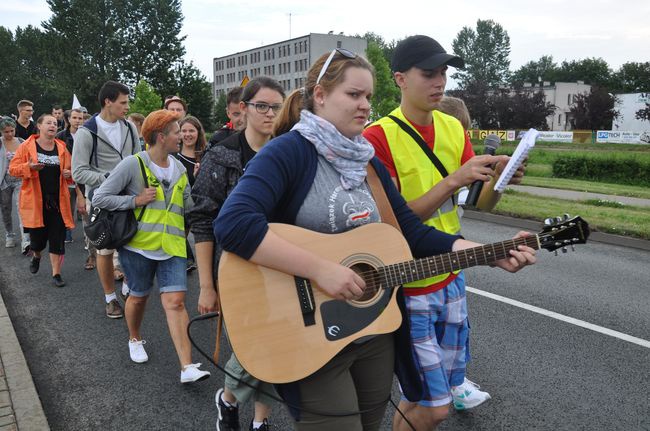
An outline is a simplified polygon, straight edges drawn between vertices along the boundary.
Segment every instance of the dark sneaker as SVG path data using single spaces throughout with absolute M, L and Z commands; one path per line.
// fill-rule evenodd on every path
M 30 261 L 29 269 L 32 274 L 36 274 L 39 270 L 40 264 L 40 258 L 33 255 Z
M 62 278 L 60 274 L 56 274 L 53 276 L 54 284 L 57 287 L 64 287 L 66 284 Z
M 249 427 L 249 431 L 270 431 L 270 426 L 267 420 L 268 419 L 264 419 L 262 425 L 254 429 L 253 422 L 252 420 Z
M 216 392 L 215 401 L 218 412 L 218 419 L 216 425 L 217 431 L 240 431 L 238 407 L 234 406 L 227 406 L 222 399 L 223 387 Z
M 123 316 L 123 310 L 121 306 L 117 300 L 113 299 L 107 304 L 106 305 L 106 313 L 107 317 L 114 319 L 122 318 Z

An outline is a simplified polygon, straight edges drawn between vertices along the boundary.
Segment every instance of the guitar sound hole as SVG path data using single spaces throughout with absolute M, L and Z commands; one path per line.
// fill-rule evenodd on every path
M 377 295 L 381 288 L 380 275 L 372 266 L 366 263 L 356 263 L 350 267 L 356 273 L 363 278 L 366 284 L 363 295 L 359 298 L 356 299 L 352 302 L 359 303 L 365 303 L 371 301 L 377 297 Z

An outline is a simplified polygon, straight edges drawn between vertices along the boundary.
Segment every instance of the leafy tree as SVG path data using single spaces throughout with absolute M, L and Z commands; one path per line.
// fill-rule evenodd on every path
M 221 92 L 221 93 L 215 105 L 214 111 L 215 123 L 215 129 L 220 127 L 227 123 L 229 120 L 226 114 L 227 102 L 226 92 Z
M 175 94 L 186 100 L 188 107 L 188 113 L 198 118 L 203 125 L 205 130 L 213 130 L 215 126 L 213 117 L 214 99 L 212 93 L 212 88 L 210 84 L 197 68 L 193 64 L 177 63 L 172 70 L 172 74 L 174 81 L 174 87 L 168 87 L 165 94 Z
M 386 42 L 382 36 L 373 32 L 367 32 L 362 35 L 356 34 L 355 37 L 365 38 L 369 46 L 371 42 L 379 46 L 383 55 L 387 62 L 390 70 L 390 64 L 392 57 L 393 51 L 399 40 L 393 40 L 390 42 Z
M 185 53 L 185 49 L 182 44 L 187 36 L 179 36 L 181 31 L 183 18 L 180 0 L 152 1 L 139 1 L 131 0 L 124 22 L 122 26 L 123 30 L 122 38 L 126 44 L 125 56 L 121 62 L 124 73 L 125 82 L 132 85 L 144 78 L 148 80 L 155 88 L 162 89 L 173 81 L 171 66 L 180 61 Z
M 524 129 L 532 127 L 543 130 L 549 129 L 546 118 L 554 112 L 555 108 L 553 104 L 546 102 L 544 93 L 540 91 L 534 92 L 526 91 L 520 88 L 514 90 L 508 89 L 490 89 L 483 83 L 471 83 L 467 89 L 452 90 L 448 92 L 449 95 L 463 99 L 467 106 L 473 120 L 481 129 Z
M 369 41 L 366 53 L 368 59 L 375 69 L 375 78 L 376 82 L 371 102 L 372 106 L 371 120 L 376 120 L 388 114 L 400 104 L 400 91 L 393 80 L 389 65 L 382 53 L 380 46 L 375 41 Z
M 576 94 L 573 104 L 570 109 L 572 117 L 573 128 L 577 129 L 598 130 L 611 130 L 613 120 L 619 116 L 619 112 L 614 108 L 617 98 L 608 92 L 604 87 L 592 86 L 590 93 Z
M 501 25 L 492 20 L 482 20 L 478 19 L 476 27 L 476 31 L 469 27 L 464 27 L 457 35 L 452 44 L 454 52 L 465 60 L 466 69 L 455 73 L 451 76 L 458 81 L 461 88 L 467 88 L 471 82 L 484 82 L 488 87 L 495 88 L 504 84 L 509 80 L 509 70 L 510 62 L 509 58 L 510 50 L 510 40 L 508 35 Z
M 646 62 L 642 63 L 638 62 L 629 62 L 622 65 L 620 69 L 613 75 L 611 88 L 617 92 L 624 93 L 650 92 L 650 62 Z
M 587 59 L 567 61 L 563 61 L 557 72 L 556 81 L 565 82 L 575 82 L 579 80 L 583 81 L 588 84 L 603 87 L 610 87 L 612 76 L 612 71 L 606 61 L 601 58 L 587 58 Z
M 493 116 L 491 106 L 486 102 L 489 98 L 489 90 L 486 82 L 469 82 L 465 88 L 447 91 L 448 95 L 460 98 L 464 101 L 470 113 L 472 120 L 481 128 L 489 128 L 493 127 Z
M 514 84 L 521 84 L 525 82 L 532 83 L 537 83 L 540 81 L 546 81 L 555 82 L 558 68 L 557 64 L 553 61 L 553 57 L 545 55 L 536 61 L 531 61 L 522 66 L 512 74 L 511 81 Z
M 534 128 L 541 130 L 548 130 L 547 117 L 555 112 L 555 105 L 546 101 L 544 91 L 529 92 L 518 89 L 511 98 L 513 107 L 512 123 L 506 126 L 506 128 L 519 128 L 523 129 Z
M 160 109 L 162 102 L 160 95 L 158 95 L 150 84 L 142 78 L 134 89 L 135 95 L 134 99 L 130 103 L 130 113 L 134 113 L 136 112 L 146 116 L 153 111 Z
M 53 14 L 43 25 L 46 33 L 56 40 L 55 47 L 57 60 L 53 66 L 58 84 L 70 93 L 75 92 L 91 111 L 100 109 L 97 99 L 98 90 L 105 81 L 111 79 L 134 85 L 142 79 L 149 81 L 157 91 L 176 86 L 175 78 L 170 70 L 177 64 L 182 63 L 184 37 L 179 37 L 183 17 L 180 10 L 180 0 L 101 0 L 90 2 L 82 0 L 46 0 Z

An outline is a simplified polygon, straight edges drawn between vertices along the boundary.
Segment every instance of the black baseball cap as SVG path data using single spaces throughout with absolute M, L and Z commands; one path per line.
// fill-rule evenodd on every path
M 465 64 L 463 59 L 457 56 L 447 53 L 441 45 L 435 40 L 427 36 L 421 35 L 417 35 L 406 38 L 398 43 L 394 50 L 391 62 L 391 68 L 393 72 L 404 72 L 408 70 L 412 67 L 416 67 L 425 70 L 431 70 L 444 65 L 450 65 L 460 69 L 464 68 Z

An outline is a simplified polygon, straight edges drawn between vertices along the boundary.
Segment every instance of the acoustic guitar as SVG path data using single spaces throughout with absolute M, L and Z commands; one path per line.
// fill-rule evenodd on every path
M 588 224 L 579 217 L 569 218 L 553 219 L 539 234 L 420 259 L 413 259 L 408 244 L 399 231 L 387 224 L 373 223 L 339 234 L 323 234 L 286 224 L 270 224 L 270 228 L 275 234 L 313 253 L 351 268 L 365 280 L 366 286 L 363 296 L 355 300 L 337 300 L 327 294 L 313 281 L 257 265 L 228 252 L 222 254 L 219 269 L 219 291 L 223 316 L 233 350 L 243 367 L 252 375 L 261 380 L 272 383 L 284 383 L 299 380 L 318 370 L 347 345 L 363 337 L 394 332 L 400 325 L 402 317 L 395 299 L 396 289 L 402 284 L 478 265 L 488 264 L 505 257 L 519 245 L 526 245 L 534 249 L 544 248 L 551 251 L 586 242 L 589 232 Z

